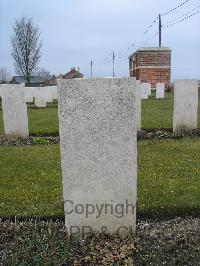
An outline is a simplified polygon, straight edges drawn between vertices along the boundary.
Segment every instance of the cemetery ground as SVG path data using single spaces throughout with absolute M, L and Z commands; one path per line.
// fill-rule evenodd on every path
M 81 242 L 68 236 L 64 227 L 64 213 L 63 209 L 59 144 L 49 145 L 42 137 L 37 139 L 34 145 L 27 145 L 9 146 L 4 145 L 0 146 L 0 215 L 1 219 L 0 226 L 0 265 L 139 265 L 200 265 L 200 184 L 199 180 L 200 174 L 200 141 L 199 137 L 177 139 L 163 138 L 161 133 L 160 138 L 138 141 L 138 182 L 137 229 L 136 236 L 124 237 L 105 235 L 91 235 L 85 242 Z M 142 127 L 151 129 L 155 128 L 166 129 L 172 128 L 173 93 L 167 93 L 166 100 L 155 100 L 153 95 L 152 99 L 142 101 Z M 41 135 L 58 135 L 57 104 L 53 104 L 44 109 L 28 107 L 30 134 Z M 2 135 L 2 117 L 0 113 L 0 131 Z M 200 127 L 200 109 L 198 119 L 198 127 Z
M 155 100 L 155 93 L 152 93 L 152 97 L 147 100 L 142 100 L 142 128 L 146 128 L 150 129 L 155 128 L 163 128 L 167 129 L 172 128 L 173 112 L 173 95 L 171 92 L 167 92 L 166 95 L 165 100 Z M 48 104 L 46 108 L 35 108 L 33 104 L 29 104 L 28 106 L 29 128 L 30 134 L 47 135 L 58 135 L 58 123 L 57 104 L 55 103 L 53 104 Z M 3 134 L 3 130 L 2 111 L 0 107 L 0 134 Z M 200 107 L 198 110 L 198 128 L 200 128 Z

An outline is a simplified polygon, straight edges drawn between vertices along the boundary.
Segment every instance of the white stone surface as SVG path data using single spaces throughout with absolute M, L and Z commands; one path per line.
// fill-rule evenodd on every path
M 141 131 L 141 83 L 138 79 L 136 82 L 136 125 L 137 131 Z
M 149 85 L 152 86 L 148 83 L 141 83 L 141 99 L 148 99 L 149 93 Z
M 26 102 L 30 103 L 34 102 L 34 95 L 33 91 L 31 87 L 27 87 L 26 86 L 25 91 Z
M 164 99 L 165 97 L 165 84 L 163 83 L 157 83 L 156 86 L 156 99 Z
M 59 125 L 61 152 L 63 187 L 63 192 L 65 204 L 65 223 L 67 228 L 71 233 L 83 230 L 84 226 L 96 231 L 102 231 L 105 225 L 107 232 L 111 233 L 118 230 L 122 234 L 130 233 L 130 228 L 135 231 L 136 215 L 136 211 L 135 207 L 136 201 L 137 144 L 136 129 L 136 81 L 132 78 L 120 78 L 105 79 L 58 80 Z M 117 207 L 118 212 L 128 204 L 132 204 L 127 211 L 124 208 L 124 213 L 121 218 L 117 218 Z M 85 211 L 81 214 L 75 213 L 75 206 L 79 205 L 79 212 L 83 205 Z M 90 213 L 86 219 L 86 209 L 89 205 Z M 97 207 L 102 208 L 102 213 L 98 216 Z M 105 214 L 106 203 L 111 207 L 107 207 L 107 213 Z M 75 226 L 78 229 L 74 231 Z
M 42 94 L 43 93 L 46 100 L 46 102 L 47 102 L 51 103 L 53 100 L 53 94 L 52 90 L 50 86 L 46 87 L 42 87 L 41 90 Z
M 147 84 L 146 87 L 147 85 L 148 95 L 151 96 L 151 84 L 147 83 L 145 84 Z
M 45 108 L 46 106 L 46 96 L 43 90 L 42 91 L 42 87 L 37 87 L 39 88 L 35 88 L 34 94 L 35 100 L 35 106 L 41 108 Z
M 25 86 L 24 84 L 14 85 L 16 84 L 12 84 L 8 85 L 2 85 L 2 104 L 3 116 L 4 128 L 4 132 L 6 135 L 27 137 L 29 136 L 28 123 L 27 109 L 25 95 Z
M 197 121 L 198 99 L 198 80 L 176 80 L 174 86 L 174 103 L 173 124 L 173 131 L 177 131 L 183 129 L 196 129 L 197 127 Z
M 52 98 L 52 100 L 57 100 L 58 99 L 57 90 L 57 86 L 51 86 Z

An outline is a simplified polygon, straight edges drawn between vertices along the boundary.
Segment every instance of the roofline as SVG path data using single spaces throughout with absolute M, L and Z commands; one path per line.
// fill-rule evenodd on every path
M 129 58 L 139 52 L 156 52 L 156 51 L 160 52 L 164 51 L 162 52 L 166 51 L 171 52 L 172 50 L 168 47 L 142 47 L 138 49 L 127 58 Z

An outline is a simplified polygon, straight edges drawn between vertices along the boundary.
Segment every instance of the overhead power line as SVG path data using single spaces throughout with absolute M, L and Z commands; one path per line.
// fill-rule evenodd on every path
M 162 16 L 168 15 L 169 14 L 182 6 L 186 4 L 189 0 L 187 0 L 185 1 L 174 8 L 161 15 Z
M 117 53 L 121 54 L 126 52 L 135 46 L 138 42 L 144 38 L 144 37 L 150 30 L 154 25 L 158 18 L 157 16 L 154 20 L 141 35 L 137 40 L 130 45 L 129 46 L 128 48 L 120 51 Z M 121 58 L 121 56 L 118 57 Z
M 195 12 L 197 13 L 193 13 L 193 14 L 182 19 L 169 25 L 167 25 L 161 28 L 163 28 L 163 29 L 171 27 L 186 20 L 194 16 L 199 13 L 200 13 L 200 11 Z
M 159 16 L 157 16 L 154 20 L 141 35 L 139 38 L 125 49 L 118 52 L 117 51 L 118 57 L 114 52 L 110 52 L 103 60 L 100 60 L 96 61 L 96 64 L 100 64 L 104 63 L 105 65 L 112 62 L 113 68 L 113 76 L 115 75 L 114 71 L 115 65 L 115 59 L 120 59 L 127 58 L 128 54 L 126 54 L 131 52 L 129 50 L 136 46 L 136 44 L 143 40 L 146 35 L 153 27 L 159 18 Z M 199 7 L 200 9 L 200 5 L 198 5 L 198 6 L 184 14 L 179 17 L 169 21 L 163 25 L 161 25 L 161 18 L 160 21 L 160 28 L 163 29 L 170 27 L 171 27 L 188 19 L 196 15 L 200 12 Z M 184 5 L 190 1 L 188 0 L 187 0 L 170 10 L 160 15 L 160 18 L 167 15 L 176 10 Z M 156 32 L 152 37 L 152 35 L 146 40 L 145 45 L 147 45 L 149 41 L 155 38 L 159 33 L 160 32 Z M 90 61 L 91 72 L 91 76 L 93 75 L 92 71 L 93 69 L 94 61 L 92 61 L 91 63 Z M 195 10 L 199 10 L 197 12 L 193 13 Z
M 177 18 L 173 19 L 174 20 L 169 21 L 162 26 L 165 26 L 169 24 L 171 24 L 175 22 L 183 17 L 187 16 L 188 15 L 196 10 L 200 8 L 200 5 L 198 5 L 198 6 L 186 13 Z

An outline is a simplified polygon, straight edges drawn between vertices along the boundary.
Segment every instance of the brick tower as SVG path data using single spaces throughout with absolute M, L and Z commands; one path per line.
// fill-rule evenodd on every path
M 150 83 L 152 87 L 152 88 L 156 87 L 156 83 L 161 82 L 161 83 L 165 83 L 166 86 L 169 86 L 171 81 L 171 50 L 168 48 L 161 47 L 161 48 L 154 47 L 152 48 L 141 48 L 136 51 L 136 52 L 129 56 L 129 66 L 130 76 L 132 77 L 136 77 L 137 80 L 139 80 L 144 83 Z

